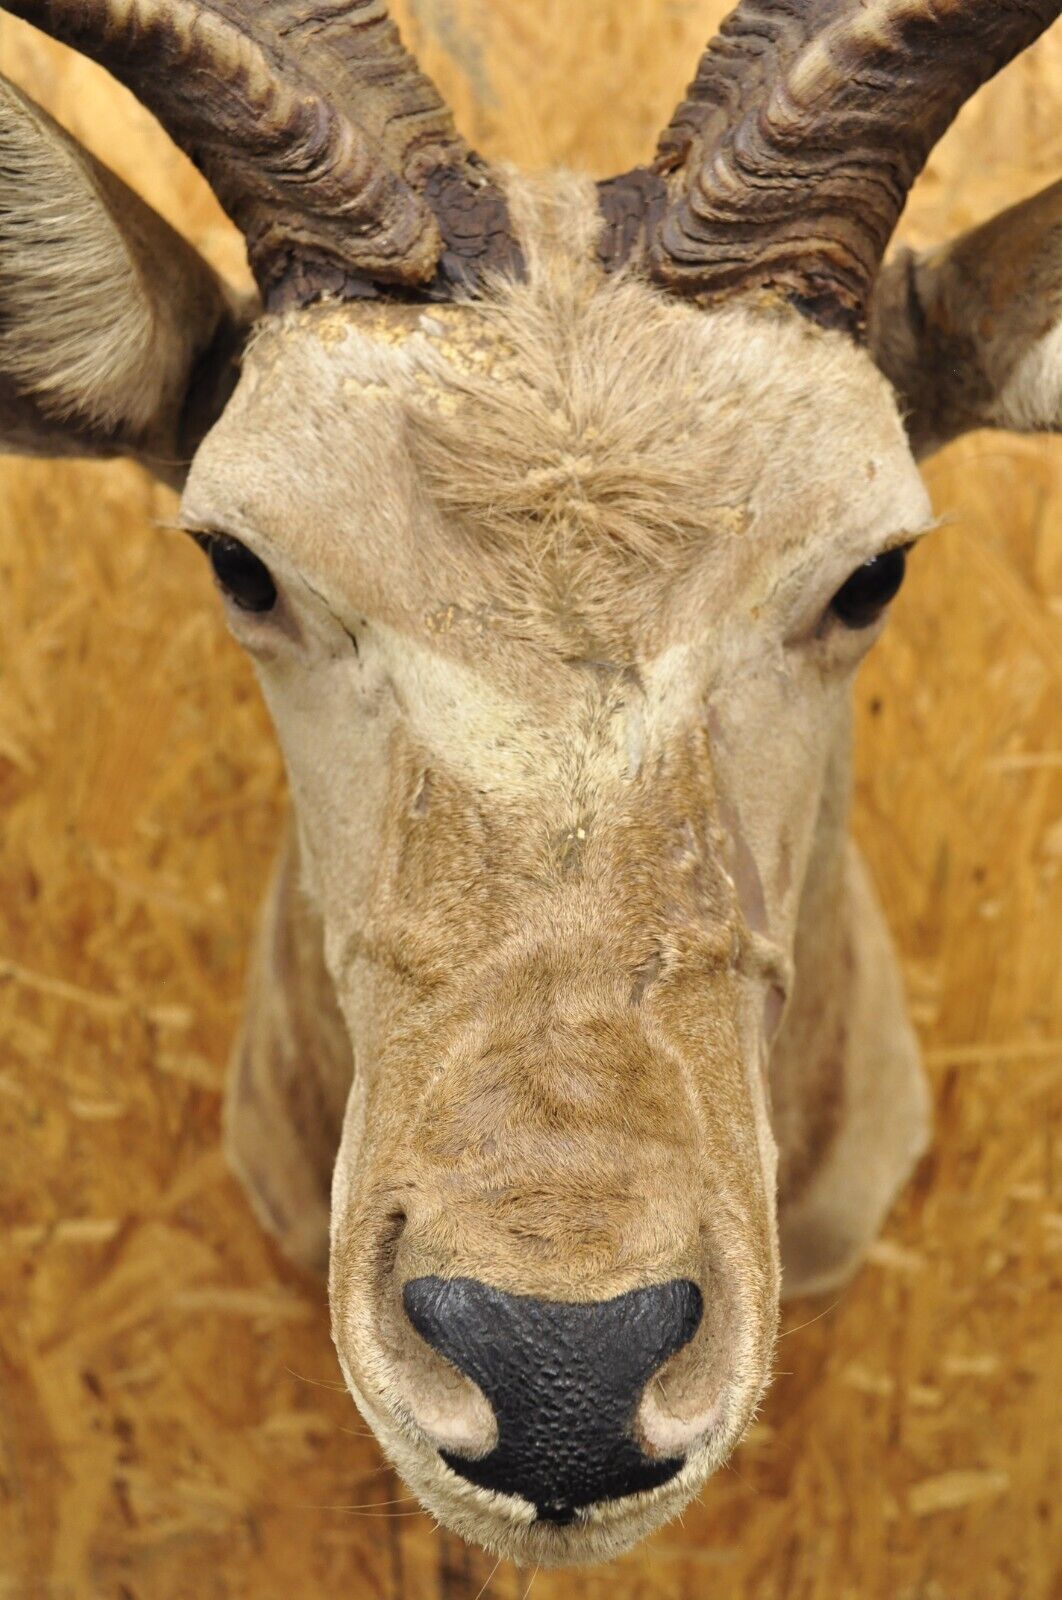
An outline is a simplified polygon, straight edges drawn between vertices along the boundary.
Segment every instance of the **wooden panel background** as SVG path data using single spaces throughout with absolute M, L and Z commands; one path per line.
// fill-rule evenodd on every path
M 933 462 L 929 478 L 946 525 L 917 560 L 891 629 L 862 679 L 857 828 L 873 862 L 900 944 L 937 1099 L 938 1141 L 865 1270 L 836 1304 L 793 1307 L 779 1349 L 779 1375 L 748 1441 L 684 1518 L 624 1561 L 589 1573 L 516 1573 L 445 1538 L 407 1499 L 340 1390 L 321 1288 L 285 1268 L 260 1234 L 217 1148 L 223 1069 L 238 1014 L 246 944 L 284 806 L 280 766 L 248 667 L 225 635 L 200 557 L 164 526 L 173 503 L 131 467 L 3 463 L 0 482 L 0 1596 L 57 1600 L 519 1600 L 771 1600 L 1047 1600 L 1062 1593 L 1056 1508 L 1059 1482 L 1059 1157 L 1062 593 L 1062 443 L 980 435 Z M 400 17 L 484 149 L 528 162 L 570 161 L 604 173 L 645 155 L 724 7 L 714 0 L 403 0 Z M 1062 26 L 969 108 L 934 160 L 904 223 L 909 237 L 929 241 L 1039 187 L 1062 172 Z M 0 63 L 234 276 L 242 272 L 239 247 L 200 183 L 146 115 L 102 76 L 5 17 L 0 23 Z

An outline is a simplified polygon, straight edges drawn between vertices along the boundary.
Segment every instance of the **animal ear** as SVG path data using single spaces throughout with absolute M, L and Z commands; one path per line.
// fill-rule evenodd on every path
M 902 250 L 880 274 L 871 304 L 868 334 L 874 358 L 896 387 L 915 452 L 922 457 L 972 428 L 991 427 L 1023 432 L 1062 431 L 1062 181 L 943 246 L 920 254 Z
M 0 450 L 39 455 L 134 456 L 167 481 L 180 483 L 195 448 L 224 405 L 234 381 L 241 321 L 219 280 L 195 252 L 166 223 L 12 85 L 0 77 Z

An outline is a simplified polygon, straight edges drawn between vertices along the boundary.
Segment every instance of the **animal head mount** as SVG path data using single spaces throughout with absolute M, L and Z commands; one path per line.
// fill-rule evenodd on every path
M 18 0 L 4 8 L 96 59 L 134 91 L 205 174 L 246 241 L 260 300 L 245 307 L 161 220 L 15 88 L 0 81 L 0 441 L 21 452 L 132 456 L 183 489 L 182 522 L 208 552 L 233 632 L 253 657 L 287 762 L 297 833 L 268 903 L 229 1127 L 260 1215 L 302 1257 L 314 1256 L 330 1180 L 330 1291 L 335 1339 L 349 1387 L 392 1459 L 433 1514 L 471 1539 L 531 1565 L 618 1553 L 678 1511 L 740 1439 L 769 1380 L 780 1289 L 838 1281 L 871 1235 L 926 1131 L 894 969 L 867 884 L 845 846 L 850 684 L 932 516 L 914 457 L 972 426 L 1062 427 L 1062 183 L 947 247 L 881 262 L 926 155 L 969 95 L 1058 17 L 1059 0 L 744 0 L 722 26 L 650 164 L 601 184 L 566 173 L 527 180 L 472 153 L 375 0 Z

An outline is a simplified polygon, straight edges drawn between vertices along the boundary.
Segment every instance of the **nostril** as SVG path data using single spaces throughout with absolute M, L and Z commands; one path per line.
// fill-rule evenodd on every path
M 609 1301 L 572 1304 L 511 1295 L 473 1280 L 424 1278 L 407 1283 L 402 1298 L 410 1323 L 428 1344 L 480 1388 L 493 1409 L 498 1427 L 497 1445 L 476 1461 L 453 1451 L 441 1451 L 444 1461 L 472 1483 L 531 1501 L 542 1519 L 563 1525 L 572 1521 L 580 1507 L 658 1487 L 680 1471 L 684 1456 L 653 1460 L 643 1453 L 634 1435 L 634 1417 L 649 1379 L 696 1333 L 703 1311 L 701 1292 L 689 1279 L 632 1291 Z

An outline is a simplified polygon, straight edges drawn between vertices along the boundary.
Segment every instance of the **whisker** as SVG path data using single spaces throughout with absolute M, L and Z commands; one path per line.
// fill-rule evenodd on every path
M 821 1312 L 794 1328 L 788 1329 L 778 1336 L 779 1341 L 783 1338 L 804 1330 L 831 1313 L 841 1302 L 844 1298 L 844 1293 Z
M 375 1511 L 371 1510 L 338 1506 L 339 1507 L 322 1507 L 321 1510 L 331 1510 L 368 1520 L 395 1520 L 404 1518 L 408 1519 L 426 1515 L 421 1509 L 409 1510 L 391 1510 Z
M 346 1384 L 342 1382 L 319 1380 L 313 1379 L 297 1372 L 289 1367 L 285 1366 L 284 1370 L 292 1377 L 309 1385 L 342 1392 L 346 1392 Z
M 352 1486 L 357 1487 L 370 1484 L 375 1480 L 385 1476 L 393 1475 L 393 1469 L 388 1462 L 380 1467 L 359 1475 L 351 1480 Z
M 733 1463 L 733 1461 L 728 1459 L 724 1464 L 752 1494 L 758 1494 L 759 1490 L 749 1481 Z
M 416 1502 L 416 1496 L 407 1496 L 392 1500 L 381 1502 L 370 1502 L 354 1505 L 313 1505 L 303 1508 L 308 1510 L 327 1511 L 355 1512 L 373 1510 L 382 1510 L 389 1507 L 408 1504 Z
M 475 1600 L 482 1600 L 486 1592 L 501 1566 L 502 1558 L 500 1557 L 477 1595 Z

